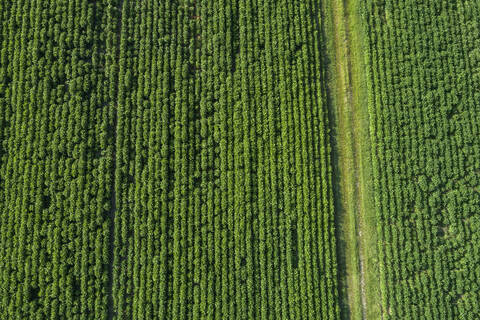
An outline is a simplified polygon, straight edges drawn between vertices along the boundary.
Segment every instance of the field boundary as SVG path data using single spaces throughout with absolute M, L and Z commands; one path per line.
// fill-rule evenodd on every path
M 372 179 L 371 154 L 368 105 L 365 69 L 363 30 L 360 12 L 360 2 L 355 0 L 345 0 L 337 2 L 327 1 L 324 5 L 324 16 L 329 34 L 327 46 L 327 53 L 330 63 L 328 67 L 329 90 L 331 97 L 332 126 L 335 180 L 336 231 L 339 261 L 339 285 L 341 312 L 341 319 L 380 319 L 381 301 L 378 287 L 376 225 Z

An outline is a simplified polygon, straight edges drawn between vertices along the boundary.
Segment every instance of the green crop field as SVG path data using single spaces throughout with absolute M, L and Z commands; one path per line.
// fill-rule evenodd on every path
M 461 0 L 244 0 L 0 0 L 0 320 L 55 319 L 171 319 L 360 320 L 415 319 L 438 320 L 480 319 L 480 2 Z
M 368 44 L 369 106 L 373 155 L 375 201 L 378 225 L 380 278 L 384 319 L 480 319 L 480 90 L 480 3 L 465 1 L 430 1 L 385 2 L 367 1 L 366 16 Z

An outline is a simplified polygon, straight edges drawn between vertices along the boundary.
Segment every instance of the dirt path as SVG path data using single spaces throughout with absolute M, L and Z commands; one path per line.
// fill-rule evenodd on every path
M 365 264 L 362 243 L 363 232 L 362 227 L 363 209 L 362 196 L 363 192 L 361 154 L 361 140 L 365 138 L 358 129 L 359 123 L 358 119 L 359 115 L 358 104 L 354 90 L 358 90 L 352 80 L 352 62 L 349 18 L 347 12 L 347 0 L 333 3 L 333 21 L 335 61 L 335 98 L 337 131 L 336 135 L 338 156 L 339 186 L 340 201 L 338 210 L 340 231 L 343 235 L 343 249 L 346 279 L 344 284 L 347 297 L 348 310 L 344 316 L 349 319 L 367 319 L 367 304 L 365 284 Z

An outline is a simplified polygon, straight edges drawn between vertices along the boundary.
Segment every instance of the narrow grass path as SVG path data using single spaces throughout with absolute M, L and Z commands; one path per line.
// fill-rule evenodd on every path
M 342 1 L 327 1 L 325 5 L 326 31 L 332 35 L 332 42 L 327 45 L 330 63 L 329 65 L 331 104 L 333 123 L 336 187 L 336 221 L 339 262 L 339 282 L 342 299 L 342 319 L 381 319 L 381 311 L 376 254 L 376 237 L 375 214 L 371 179 L 369 122 L 365 81 L 362 29 L 358 0 L 344 0 Z
M 351 78 L 351 66 L 348 21 L 343 1 L 336 1 L 333 10 L 336 78 L 335 83 L 335 99 L 337 127 L 337 146 L 339 163 L 338 167 L 340 181 L 339 186 L 340 205 L 338 210 L 341 234 L 345 250 L 346 290 L 350 319 L 366 319 L 366 308 L 364 270 L 363 258 L 359 238 L 362 233 L 359 227 L 359 214 L 361 214 L 361 205 L 359 197 L 360 188 L 359 181 L 359 163 L 356 151 L 358 134 L 354 129 L 354 121 L 356 117 L 357 108 L 353 100 L 353 86 Z

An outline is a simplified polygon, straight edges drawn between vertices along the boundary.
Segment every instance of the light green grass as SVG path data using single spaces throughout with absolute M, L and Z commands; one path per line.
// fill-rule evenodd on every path
M 325 4 L 325 16 L 326 32 L 332 35 L 327 45 L 330 63 L 329 68 L 330 87 L 334 124 L 335 148 L 337 164 L 336 168 L 337 196 L 337 231 L 339 251 L 339 263 L 344 263 L 339 268 L 341 276 L 342 319 L 380 319 L 381 308 L 379 304 L 380 298 L 376 252 L 377 247 L 375 214 L 373 197 L 370 152 L 369 117 L 368 112 L 363 43 L 363 31 L 358 0 L 350 1 L 332 1 Z

